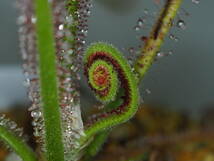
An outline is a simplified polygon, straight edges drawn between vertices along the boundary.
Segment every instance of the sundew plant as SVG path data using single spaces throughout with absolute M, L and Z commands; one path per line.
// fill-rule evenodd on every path
M 88 46 L 85 45 L 88 32 L 88 18 L 90 17 L 93 0 L 17 0 L 17 4 L 20 14 L 18 18 L 20 46 L 23 60 L 23 71 L 25 78 L 25 85 L 28 89 L 28 95 L 31 102 L 29 110 L 33 119 L 32 124 L 34 128 L 34 135 L 40 148 L 35 151 L 28 146 L 23 136 L 22 129 L 17 127 L 16 123 L 7 119 L 3 114 L 0 118 L 0 139 L 20 156 L 23 161 L 73 161 L 81 159 L 84 156 L 85 160 L 93 158 L 98 152 L 107 138 L 112 129 L 118 125 L 126 122 L 132 118 L 138 110 L 140 103 L 139 85 L 142 80 L 157 57 L 162 55 L 160 48 L 171 27 L 176 26 L 180 28 L 185 28 L 185 22 L 181 19 L 174 21 L 183 0 L 157 0 L 153 2 L 162 7 L 156 17 L 154 23 L 148 36 L 142 36 L 143 43 L 136 53 L 131 63 L 125 57 L 122 52 L 112 45 L 102 40 L 95 42 Z M 97 100 L 101 102 L 105 107 L 99 110 L 100 112 L 87 119 L 82 120 L 81 111 L 80 104 L 80 86 L 81 72 L 82 70 L 86 79 Z M 144 19 L 140 17 L 134 30 L 139 30 L 144 24 Z M 171 40 L 176 38 L 172 35 L 170 35 Z M 194 0 L 193 3 L 198 3 L 199 1 Z

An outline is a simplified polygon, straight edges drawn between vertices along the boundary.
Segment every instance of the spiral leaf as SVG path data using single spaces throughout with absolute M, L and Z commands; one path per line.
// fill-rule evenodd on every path
M 106 102 L 114 100 L 115 98 L 118 87 L 118 81 L 117 74 L 114 70 L 113 66 L 102 60 L 97 60 L 96 62 L 92 64 L 90 68 L 88 70 L 89 75 L 88 75 L 91 88 L 95 91 L 95 94 L 99 101 Z
M 84 57 L 84 69 L 86 77 L 87 77 L 90 88 L 94 91 L 95 95 L 100 101 L 104 102 L 108 102 L 113 101 L 116 97 L 118 92 L 119 86 L 120 88 L 119 93 L 123 92 L 121 97 L 123 101 L 119 106 L 108 111 L 104 113 L 98 114 L 96 118 L 94 118 L 89 127 L 85 130 L 86 136 L 83 140 L 85 141 L 92 136 L 98 132 L 112 127 L 128 120 L 134 115 L 138 108 L 139 94 L 137 86 L 137 82 L 136 77 L 133 72 L 130 66 L 119 51 L 111 45 L 104 43 L 100 42 L 93 44 L 88 48 Z

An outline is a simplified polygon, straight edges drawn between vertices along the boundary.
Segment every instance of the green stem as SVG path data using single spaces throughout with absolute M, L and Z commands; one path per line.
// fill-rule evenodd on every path
M 86 149 L 84 156 L 84 159 L 82 160 L 86 161 L 90 161 L 94 159 L 92 158 L 96 156 L 96 155 L 100 150 L 108 137 L 108 136 L 110 132 L 109 128 L 108 130 L 103 131 L 97 134 L 94 139 L 89 145 Z
M 149 37 L 147 41 L 146 39 L 146 43 L 142 49 L 141 56 L 136 60 L 135 67 L 136 70 L 139 75 L 140 80 L 142 80 L 148 70 L 154 61 L 155 58 L 158 51 L 159 51 L 162 44 L 164 40 L 165 35 L 166 36 L 172 25 L 172 22 L 181 4 L 182 0 L 167 0 L 163 9 L 161 12 L 157 22 L 153 28 L 152 32 L 151 32 Z
M 59 106 L 57 80 L 56 61 L 54 36 L 53 27 L 53 23 L 50 4 L 49 5 L 48 0 L 35 0 L 35 8 L 37 20 L 36 25 L 37 37 L 37 41 L 39 56 L 39 68 L 40 78 L 41 98 L 43 110 L 45 129 L 46 156 L 48 161 L 64 161 L 64 149 L 62 141 L 62 133 L 61 126 L 60 111 Z
M 24 161 L 37 161 L 36 155 L 35 154 L 29 146 L 19 138 L 16 136 L 10 131 L 6 128 L 2 126 L 0 126 L 0 139 L 1 139 L 9 145 L 23 160 Z

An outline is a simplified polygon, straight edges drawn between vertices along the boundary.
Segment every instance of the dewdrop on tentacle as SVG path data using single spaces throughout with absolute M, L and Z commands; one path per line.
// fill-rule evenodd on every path
M 35 27 L 36 19 L 34 11 L 34 7 L 32 1 L 28 0 L 18 0 L 17 5 L 19 9 L 20 15 L 18 18 L 17 22 L 19 26 L 19 44 L 23 60 L 23 71 L 25 79 L 24 84 L 28 89 L 28 96 L 31 102 L 31 106 L 28 111 L 31 111 L 31 115 L 33 119 L 32 125 L 34 129 L 34 136 L 39 138 L 35 140 L 42 146 L 42 149 L 44 144 L 43 132 L 44 128 L 43 127 L 43 119 L 41 110 L 40 99 L 40 94 L 38 74 L 38 63 L 37 59 L 36 38 Z
M 23 135 L 23 128 L 18 127 L 18 124 L 17 126 L 16 122 L 13 121 L 8 118 L 7 118 L 5 114 L 0 114 L 0 126 L 5 128 L 10 131 L 17 136 L 21 137 L 22 139 L 26 141 L 27 140 L 27 136 Z M 13 150 L 6 144 L 5 145 L 9 150 Z M 0 143 L 4 143 L 3 144 L 5 143 L 1 142 Z

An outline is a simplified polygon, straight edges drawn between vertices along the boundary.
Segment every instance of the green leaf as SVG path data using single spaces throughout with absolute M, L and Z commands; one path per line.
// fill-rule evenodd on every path
M 9 130 L 3 126 L 0 126 L 0 139 L 1 139 L 15 151 L 23 160 L 24 161 L 37 161 L 36 155 L 35 154 L 32 150 L 26 143 L 22 141 L 22 139 L 16 136 Z

